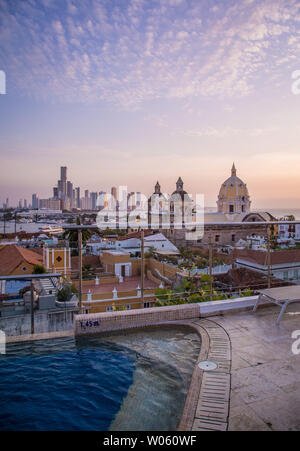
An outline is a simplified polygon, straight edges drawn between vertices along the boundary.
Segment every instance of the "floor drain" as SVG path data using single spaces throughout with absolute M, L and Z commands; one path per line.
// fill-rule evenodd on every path
M 213 370 L 217 368 L 217 364 L 211 361 L 201 361 L 198 365 L 199 368 L 205 371 L 209 371 Z

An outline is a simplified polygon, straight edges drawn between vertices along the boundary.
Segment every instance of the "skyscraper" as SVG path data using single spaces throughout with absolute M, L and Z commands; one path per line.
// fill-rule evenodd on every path
M 73 184 L 69 181 L 67 181 L 67 190 L 66 194 L 69 199 L 72 200 L 73 194 Z
M 92 210 L 96 210 L 97 208 L 97 192 L 92 192 L 90 193 L 91 201 L 91 206 Z
M 66 182 L 67 180 L 67 167 L 62 167 L 60 168 L 61 174 L 61 180 Z
M 75 190 L 75 197 L 76 207 L 79 208 L 80 208 L 80 187 L 76 187 Z
M 37 194 L 32 194 L 32 208 L 34 209 L 38 209 L 39 205 L 39 201 L 37 197 Z
M 111 190 L 111 195 L 115 198 L 113 199 L 117 200 L 117 189 L 116 187 L 112 187 Z
M 67 167 L 62 167 L 60 168 L 61 176 L 61 187 L 62 195 L 65 196 L 67 195 Z

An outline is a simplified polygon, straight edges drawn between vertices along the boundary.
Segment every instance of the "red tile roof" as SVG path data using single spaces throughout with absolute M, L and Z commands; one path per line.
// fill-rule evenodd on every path
M 42 265 L 43 261 L 42 256 L 36 252 L 30 249 L 25 249 L 14 244 L 8 245 L 3 246 L 0 250 L 0 275 L 8 275 L 12 273 L 19 265 L 25 262 L 31 265 Z
M 244 268 L 233 268 L 225 274 L 215 275 L 214 277 L 214 281 L 223 283 L 234 289 L 239 289 L 250 288 L 254 290 L 259 289 L 268 288 L 268 281 L 267 276 L 256 271 L 251 270 Z M 292 285 L 292 283 L 278 279 L 272 276 L 271 279 L 271 287 L 279 286 Z
M 234 250 L 231 254 L 234 260 L 241 259 L 264 266 L 268 264 L 268 259 L 267 261 L 268 256 L 267 252 L 249 249 L 245 249 L 241 250 Z M 300 250 L 284 250 L 278 251 L 270 252 L 270 259 L 271 265 L 284 264 L 292 263 L 296 263 L 300 262 Z

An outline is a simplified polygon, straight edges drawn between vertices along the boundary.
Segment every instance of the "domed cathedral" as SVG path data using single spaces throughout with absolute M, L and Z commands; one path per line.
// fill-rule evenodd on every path
M 246 240 L 249 235 L 254 234 L 264 236 L 266 229 L 265 222 L 276 220 L 270 213 L 266 212 L 250 211 L 251 202 L 247 186 L 238 176 L 234 162 L 231 171 L 231 175 L 221 186 L 218 197 L 217 204 L 217 212 L 209 212 L 204 214 L 204 234 L 203 238 L 198 240 L 199 243 L 208 244 L 210 235 L 215 245 L 235 247 L 240 240 Z
M 219 192 L 217 203 L 218 209 L 218 213 L 230 214 L 234 214 L 249 213 L 251 203 L 248 191 L 247 186 L 241 179 L 237 177 L 236 172 L 237 172 L 234 163 L 231 170 L 231 175 L 222 185 Z

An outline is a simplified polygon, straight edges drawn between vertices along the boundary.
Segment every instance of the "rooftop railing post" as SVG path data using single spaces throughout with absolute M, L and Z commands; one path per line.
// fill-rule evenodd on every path
M 78 248 L 79 266 L 79 313 L 81 313 L 82 305 L 82 231 L 80 228 L 78 231 Z
M 30 284 L 31 298 L 30 307 L 31 319 L 31 334 L 34 334 L 34 289 L 33 282 L 32 279 Z
M 142 308 L 144 305 L 144 231 L 142 228 L 141 233 L 141 302 Z
M 210 232 L 209 237 L 209 281 L 210 291 L 209 289 L 210 295 L 210 301 L 212 301 L 213 293 L 212 273 L 213 254 L 212 236 Z
M 270 246 L 271 234 L 270 227 L 271 226 L 267 225 L 267 256 L 268 274 L 268 288 L 271 288 L 271 261 Z

